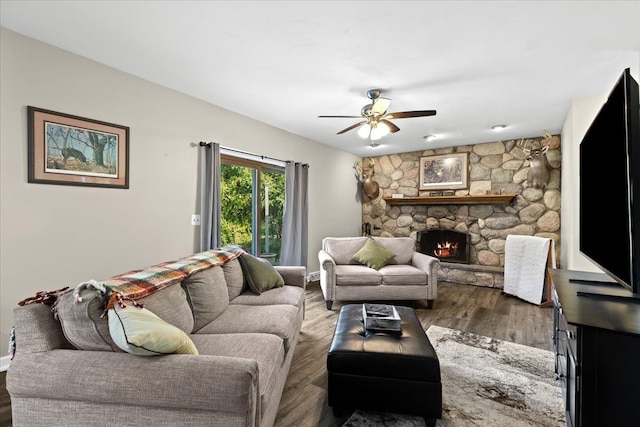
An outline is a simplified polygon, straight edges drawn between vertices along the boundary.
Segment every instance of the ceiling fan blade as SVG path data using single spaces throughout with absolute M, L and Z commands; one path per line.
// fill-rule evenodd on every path
M 384 119 L 382 119 L 381 118 L 380 123 L 384 123 L 389 129 L 391 133 L 394 133 L 400 130 L 401 129 L 388 120 Z
M 419 117 L 436 115 L 436 110 L 416 110 L 418 111 L 413 111 L 395 112 L 386 114 L 384 118 L 395 118 L 393 119 L 406 118 Z
M 349 131 L 362 125 L 363 124 L 367 123 L 367 121 L 362 121 L 346 128 L 336 133 L 339 135 Z
M 362 116 L 361 115 L 355 116 L 348 115 L 350 116 L 344 115 L 320 115 L 317 117 L 322 118 L 362 118 Z
M 373 105 L 371 109 L 371 113 L 374 115 L 380 116 L 384 115 L 387 110 L 387 109 L 390 104 L 391 100 L 386 98 L 377 98 Z

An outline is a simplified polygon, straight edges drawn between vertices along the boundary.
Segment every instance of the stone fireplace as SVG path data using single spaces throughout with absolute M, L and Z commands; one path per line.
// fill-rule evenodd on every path
M 459 263 L 470 264 L 470 255 L 469 234 L 445 229 L 433 229 L 420 231 L 416 233 L 416 251 L 436 257 L 442 261 L 454 263 Z
M 534 188 L 527 183 L 529 163 L 517 140 L 506 140 L 472 145 L 394 154 L 371 157 L 374 161 L 375 180 L 379 185 L 381 195 L 375 199 L 362 198 L 362 223 L 370 225 L 371 235 L 385 237 L 413 237 L 416 242 L 416 250 L 440 258 L 439 281 L 502 288 L 504 267 L 506 237 L 511 234 L 553 238 L 555 243 L 557 263 L 561 266 L 560 217 L 560 177 L 561 155 L 560 146 L 548 149 L 546 156 L 551 168 L 549 180 L 545 188 Z M 455 194 L 438 196 L 420 188 L 420 159 L 425 156 L 469 152 L 469 171 L 468 188 L 451 190 Z M 430 231 L 441 231 L 462 233 L 465 237 L 457 246 L 458 255 L 464 254 L 463 259 L 445 259 L 442 255 L 450 255 L 451 247 L 435 247 L 421 248 Z M 494 201 L 493 197 L 511 195 L 509 199 Z M 540 142 L 542 137 L 528 138 Z

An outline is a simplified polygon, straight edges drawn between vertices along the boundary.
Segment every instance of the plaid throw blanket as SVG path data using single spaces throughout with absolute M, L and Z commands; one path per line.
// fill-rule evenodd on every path
M 237 258 L 246 252 L 241 247 L 231 246 L 199 253 L 174 261 L 165 262 L 140 270 L 135 270 L 110 278 L 101 281 L 100 283 L 111 289 L 115 293 L 124 298 L 135 300 L 151 294 L 156 291 L 185 279 L 195 273 L 220 265 Z
M 82 288 L 92 287 L 109 297 L 108 307 L 113 305 L 116 300 L 123 307 L 123 300 L 129 301 L 136 306 L 142 306 L 133 301 L 146 296 L 158 290 L 185 279 L 195 273 L 220 265 L 237 258 L 247 252 L 237 246 L 228 246 L 219 249 L 202 252 L 174 261 L 166 262 L 140 270 L 135 270 L 98 282 L 93 280 L 79 284 L 74 290 L 75 300 L 80 302 L 79 293 Z M 19 302 L 20 306 L 35 303 L 41 303 L 55 307 L 59 296 L 72 290 L 68 286 L 54 291 L 40 291 L 33 297 L 28 298 Z M 9 354 L 13 360 L 16 348 L 14 327 L 12 327 L 9 339 Z

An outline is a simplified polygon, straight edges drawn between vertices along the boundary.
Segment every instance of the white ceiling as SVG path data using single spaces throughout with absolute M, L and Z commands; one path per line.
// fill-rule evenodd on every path
M 318 118 L 318 115 L 359 115 L 361 107 L 369 102 L 365 91 L 379 87 L 391 101 L 389 111 L 436 109 L 437 116 L 393 120 L 401 130 L 384 138 L 374 153 L 378 155 L 542 135 L 544 130 L 560 133 L 572 99 L 607 93 L 626 67 L 637 77 L 640 60 L 640 1 L 165 1 L 0 1 L 1 26 L 293 133 L 364 157 L 374 154 L 356 130 L 339 135 L 335 133 L 359 121 L 355 119 Z M 508 125 L 499 135 L 489 129 L 494 124 Z M 423 135 L 436 134 L 436 141 L 424 142 Z

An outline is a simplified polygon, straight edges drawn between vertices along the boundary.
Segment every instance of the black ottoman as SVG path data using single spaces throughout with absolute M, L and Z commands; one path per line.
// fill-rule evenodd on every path
M 335 415 L 339 416 L 344 409 L 359 409 L 416 415 L 424 417 L 428 425 L 433 425 L 442 416 L 442 392 L 439 362 L 435 351 L 415 314 L 414 308 L 395 306 L 401 318 L 402 332 L 393 333 L 365 331 L 362 318 L 362 304 L 344 305 L 339 314 L 334 335 L 327 358 L 328 384 L 328 403 L 333 409 Z

